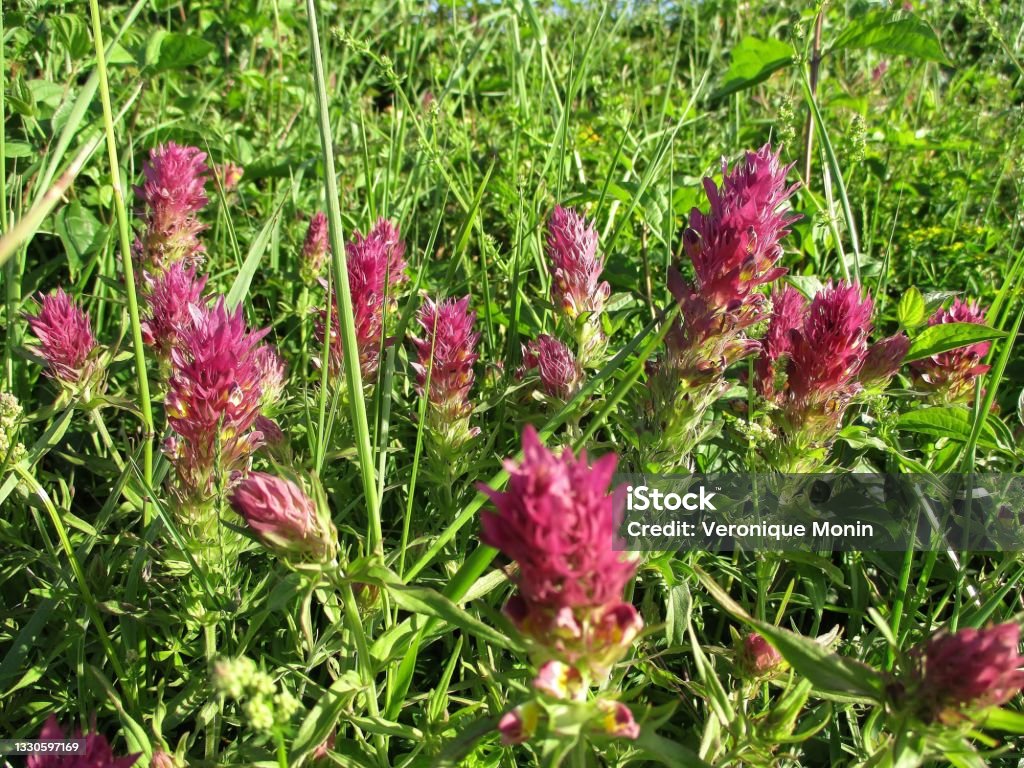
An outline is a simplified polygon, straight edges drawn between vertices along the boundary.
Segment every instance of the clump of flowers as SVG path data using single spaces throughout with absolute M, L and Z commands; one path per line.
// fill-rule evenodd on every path
M 987 708 L 1007 703 L 1024 685 L 1024 658 L 1019 654 L 1020 628 L 1017 623 L 1007 623 L 982 629 L 964 628 L 955 633 L 941 632 L 915 648 L 910 652 L 911 672 L 893 688 L 899 703 L 909 702 L 916 715 L 926 722 L 939 722 L 955 724 L 980 714 Z
M 279 736 L 298 710 L 301 703 L 286 688 L 278 686 L 270 675 L 258 667 L 255 661 L 245 656 L 232 659 L 224 658 L 215 663 L 213 673 L 214 682 L 222 696 L 239 703 L 248 725 L 252 730 Z
M 538 338 L 525 345 L 523 352 L 523 371 L 536 370 L 544 392 L 550 397 L 564 401 L 569 400 L 583 383 L 583 371 L 572 352 L 563 342 L 547 334 L 541 334 Z
M 209 171 L 206 162 L 206 154 L 194 147 L 180 146 L 172 141 L 150 150 L 149 160 L 143 166 L 144 184 L 135 187 L 135 192 L 143 204 L 144 229 L 136 238 L 133 247 L 134 254 L 143 274 L 160 275 L 173 264 L 181 262 L 188 267 L 198 267 L 203 261 L 204 247 L 198 237 L 205 228 L 196 215 L 209 201 L 205 190 Z
M 266 547 L 286 558 L 319 562 L 329 561 L 334 555 L 337 539 L 336 530 L 324 505 L 319 505 L 294 481 L 261 472 L 251 472 L 233 491 L 230 499 L 232 507 L 246 522 L 249 527 Z
M 498 549 L 518 564 L 517 593 L 507 601 L 504 611 L 528 643 L 537 672 L 533 687 L 550 705 L 540 709 L 537 701 L 530 701 L 507 714 L 498 726 L 507 744 L 524 741 L 532 735 L 544 711 L 556 721 L 560 713 L 586 719 L 597 733 L 635 738 L 639 731 L 628 708 L 608 698 L 586 701 L 590 686 L 604 683 L 615 663 L 626 653 L 644 624 L 633 605 L 622 601 L 623 590 L 635 573 L 636 562 L 617 550 L 617 526 L 624 502 L 623 488 L 608 492 L 618 458 L 612 453 L 589 465 L 584 452 L 577 458 L 567 449 L 558 457 L 544 447 L 531 426 L 523 434 L 523 461 L 505 463 L 510 476 L 507 491 L 500 492 L 481 486 L 496 508 L 482 515 L 481 541 Z
M 374 381 L 378 370 L 381 347 L 384 343 L 388 321 L 395 312 L 397 288 L 409 279 L 406 273 L 405 246 L 395 225 L 382 217 L 366 237 L 357 232 L 346 248 L 347 270 L 362 377 L 367 384 Z M 336 296 L 332 293 L 329 365 L 332 373 L 341 372 L 343 365 L 341 334 Z M 328 312 L 323 309 L 316 327 L 316 338 L 323 345 Z
M 58 741 L 70 739 L 85 739 L 85 750 L 77 754 L 53 752 L 31 754 L 26 761 L 27 768 L 131 768 L 138 761 L 140 754 L 115 757 L 108 741 L 101 733 L 93 732 L 83 734 L 81 730 L 76 730 L 74 735 L 66 734 L 58 722 L 55 716 L 51 714 L 46 721 L 38 738 L 44 741 Z
M 148 309 L 146 318 L 141 322 L 143 339 L 146 345 L 152 347 L 162 364 L 169 363 L 171 351 L 179 346 L 184 336 L 193 324 L 192 307 L 205 308 L 207 301 L 203 294 L 207 281 L 206 276 L 198 277 L 194 267 L 188 267 L 179 262 L 171 265 L 165 272 L 156 276 L 146 275 Z
M 174 434 L 164 448 L 175 468 L 174 492 L 187 506 L 198 506 L 213 499 L 217 493 L 235 484 L 249 468 L 252 452 L 260 446 L 262 435 L 251 428 L 259 415 L 264 383 L 255 349 L 268 330 L 250 332 L 246 327 L 241 308 L 230 313 L 221 297 L 214 306 L 205 310 L 191 305 L 192 323 L 183 336 L 181 345 L 171 351 L 172 370 L 166 402 L 168 423 Z
M 426 395 L 428 403 L 425 427 L 434 450 L 441 461 L 453 466 L 461 456 L 464 446 L 481 431 L 469 425 L 473 407 L 468 396 L 474 382 L 474 364 L 478 358 L 476 351 L 479 334 L 474 329 L 476 313 L 468 308 L 470 296 L 459 299 L 447 299 L 437 302 L 427 297 L 417 313 L 417 320 L 423 335 L 412 339 L 418 358 L 412 365 L 416 373 L 419 392 Z
M 26 456 L 24 445 L 17 439 L 22 408 L 17 398 L 13 394 L 6 392 L 0 392 L 0 474 Z
M 840 428 L 846 410 L 852 400 L 862 389 L 859 377 L 868 353 L 873 303 L 870 297 L 865 297 L 859 285 L 841 282 L 833 285 L 830 281 L 808 306 L 794 288 L 788 287 L 775 294 L 773 312 L 756 372 L 755 388 L 766 402 L 777 439 L 766 447 L 768 464 L 783 471 L 796 472 L 811 471 L 819 466 Z
M 990 342 L 980 342 L 911 362 L 910 368 L 917 386 L 931 395 L 933 399 L 950 403 L 966 401 L 973 397 L 978 377 L 986 373 L 990 367 L 983 362 L 991 347 Z M 985 313 L 977 303 L 955 299 L 950 308 L 937 310 L 928 321 L 929 326 L 951 323 L 985 324 Z
M 650 395 L 645 408 L 645 425 L 652 434 L 656 458 L 670 462 L 689 453 L 706 431 L 701 423 L 707 410 L 728 386 L 723 375 L 727 367 L 759 349 L 758 343 L 747 335 L 750 329 L 765 318 L 767 301 L 760 288 L 782 276 L 786 270 L 776 265 L 782 254 L 780 242 L 797 216 L 785 207 L 796 186 L 786 186 L 786 175 L 792 165 L 782 166 L 778 153 L 766 145 L 756 152 L 747 152 L 745 159 L 730 170 L 723 159 L 721 187 L 708 178 L 703 181 L 710 205 L 707 214 L 694 207 L 682 242 L 693 267 L 694 279 L 689 283 L 677 272 L 670 273 L 669 287 L 681 310 L 666 336 L 667 353 L 649 368 Z
M 47 375 L 70 391 L 87 391 L 102 381 L 103 367 L 99 359 L 99 348 L 92 331 L 89 314 L 77 306 L 68 294 L 59 287 L 55 292 L 42 297 L 38 314 L 24 316 L 38 341 L 35 349 L 45 362 Z
M 330 253 L 328 222 L 326 216 L 321 210 L 312 215 L 304 240 L 301 252 L 300 276 L 307 285 L 311 285 L 319 278 Z
M 564 322 L 568 325 L 567 336 L 576 341 L 578 364 L 584 368 L 593 366 L 602 360 L 607 344 L 607 339 L 601 326 L 601 316 L 610 294 L 609 282 L 600 280 L 604 265 L 604 258 L 598 255 L 598 233 L 593 224 L 573 209 L 556 206 L 548 222 L 547 250 L 552 281 L 551 288 L 551 300 Z

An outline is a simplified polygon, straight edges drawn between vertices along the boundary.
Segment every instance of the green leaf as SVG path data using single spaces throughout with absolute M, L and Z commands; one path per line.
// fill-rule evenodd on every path
M 969 323 L 944 323 L 927 327 L 914 337 L 904 362 L 919 360 L 933 355 L 977 343 L 1005 337 L 1005 332 L 981 324 Z
M 903 295 L 898 305 L 897 316 L 901 327 L 905 329 L 913 329 L 922 324 L 926 318 L 926 307 L 924 297 L 915 286 L 911 286 Z
M 1024 714 L 999 708 L 994 708 L 987 711 L 979 723 L 981 727 L 994 729 L 1017 734 L 1024 734 Z
M 215 50 L 215 45 L 199 37 L 183 33 L 168 33 L 159 39 L 159 47 L 153 63 L 156 70 L 160 71 L 183 68 L 196 64 L 204 59 Z M 151 49 L 147 49 L 147 60 L 150 60 Z
M 56 219 L 56 232 L 61 240 L 68 258 L 69 272 L 74 280 L 85 257 L 97 249 L 108 231 L 92 212 L 77 201 L 73 201 L 61 210 Z
M 646 728 L 642 728 L 640 735 L 633 744 L 648 757 L 665 765 L 682 768 L 692 766 L 696 768 L 709 768 L 709 764 L 702 760 L 695 751 L 678 743 L 661 736 Z
M 927 23 L 913 14 L 901 10 L 872 12 L 854 20 L 838 35 L 830 50 L 869 49 L 892 55 L 898 55 L 944 63 L 949 63 L 937 35 Z
M 722 86 L 711 95 L 713 100 L 753 86 L 768 79 L 773 73 L 791 64 L 794 59 L 794 49 L 787 43 L 773 39 L 764 40 L 750 36 L 742 39 L 731 51 L 731 62 Z
M 351 704 L 364 687 L 355 671 L 349 670 L 326 690 L 303 721 L 294 740 L 289 757 L 289 765 L 296 765 L 322 743 L 333 730 L 344 709 Z
M 957 406 L 935 406 L 911 411 L 900 415 L 896 425 L 898 430 L 925 434 L 940 438 L 944 437 L 963 442 L 968 441 L 973 425 L 973 418 L 970 410 Z M 996 431 L 988 423 L 983 431 L 984 439 L 979 441 L 987 447 L 1000 447 Z
M 253 242 L 239 272 L 236 276 L 227 295 L 226 302 L 227 309 L 232 310 L 238 306 L 248 293 L 252 279 L 270 242 L 274 230 L 278 222 L 283 205 L 284 197 L 270 218 L 265 224 Z
M 805 637 L 763 621 L 755 619 L 728 595 L 706 572 L 695 566 L 694 570 L 701 582 L 716 601 L 736 619 L 755 629 L 778 650 L 795 671 L 813 684 L 817 692 L 835 692 L 854 695 L 870 701 L 882 701 L 886 681 L 882 673 L 861 662 L 837 655 L 812 638 Z

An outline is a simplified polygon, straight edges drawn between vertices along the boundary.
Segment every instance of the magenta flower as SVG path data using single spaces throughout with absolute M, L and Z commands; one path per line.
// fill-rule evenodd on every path
M 910 348 L 910 338 L 904 333 L 900 333 L 874 343 L 869 346 L 858 378 L 860 383 L 866 387 L 884 388 L 890 380 L 898 371 Z
M 599 721 L 599 730 L 603 735 L 634 740 L 640 736 L 640 729 L 634 718 L 630 709 L 622 702 L 604 699 L 597 702 L 597 706 L 602 715 Z
M 217 178 L 222 190 L 225 194 L 234 190 L 238 185 L 244 175 L 244 168 L 237 164 L 231 161 L 226 161 L 225 163 L 217 165 L 215 168 Z
M 229 313 L 221 297 L 214 307 L 205 310 L 192 306 L 193 325 L 184 333 L 181 345 L 171 351 L 172 371 L 166 401 L 168 424 L 178 438 L 169 445 L 169 455 L 177 474 L 176 493 L 184 500 L 199 502 L 209 499 L 218 489 L 228 487 L 248 470 L 251 454 L 260 444 L 261 434 L 250 431 L 259 413 L 263 389 L 262 371 L 257 363 L 256 346 L 268 331 L 248 332 L 241 308 Z
M 533 701 L 529 701 L 503 715 L 498 724 L 498 730 L 501 736 L 501 743 L 506 746 L 524 743 L 533 735 L 539 723 L 542 710 L 539 704 Z
M 761 341 L 761 354 L 755 364 L 755 387 L 762 397 L 769 399 L 774 395 L 780 361 L 787 360 L 792 348 L 792 333 L 802 327 L 807 309 L 806 301 L 799 291 L 788 285 L 774 291 L 772 295 L 772 312 L 767 331 Z
M 541 334 L 537 339 L 530 342 L 524 347 L 524 369 L 529 370 L 536 369 L 539 375 L 541 384 L 545 392 L 551 397 L 566 401 L 570 399 L 583 383 L 583 372 L 571 350 L 559 340 L 546 334 Z
M 320 513 L 312 499 L 293 481 L 261 472 L 252 472 L 234 489 L 230 501 L 233 508 L 267 547 L 284 556 L 299 556 L 322 562 L 333 556 L 336 532 L 328 517 Z
M 990 342 L 980 342 L 934 355 L 911 363 L 910 369 L 918 385 L 936 398 L 950 402 L 962 402 L 972 397 L 976 386 L 976 379 L 988 371 L 990 367 L 982 362 L 992 346 Z M 955 299 L 950 308 L 937 310 L 929 320 L 929 326 L 950 323 L 985 324 L 985 313 L 977 303 Z
M 209 170 L 206 164 L 206 154 L 194 147 L 184 147 L 170 143 L 151 150 L 149 159 L 143 166 L 144 183 L 134 188 L 144 207 L 145 230 L 136 238 L 133 249 L 143 271 L 157 276 L 175 263 L 182 262 L 192 268 L 202 263 L 204 248 L 197 236 L 206 228 L 195 215 L 208 203 L 205 187 Z
M 309 284 L 313 283 L 320 275 L 330 253 L 329 233 L 326 215 L 319 211 L 311 218 L 303 244 L 301 255 L 302 261 L 300 270 L 303 281 Z
M 396 306 L 395 296 L 398 287 L 408 280 L 404 257 L 405 247 L 394 224 L 382 217 L 366 237 L 356 232 L 352 241 L 346 247 L 347 270 L 362 377 L 368 382 L 376 378 L 385 328 L 389 316 Z M 332 295 L 332 326 L 330 352 L 330 369 L 336 373 L 342 369 L 342 348 L 336 296 Z M 327 311 L 322 309 L 316 329 L 317 338 L 322 344 Z
M 55 716 L 50 714 L 39 735 L 40 740 L 52 741 L 70 739 L 85 739 L 84 752 L 74 754 L 40 753 L 30 755 L 26 761 L 27 768 L 131 768 L 137 761 L 141 754 L 130 755 L 122 757 L 115 757 L 109 743 L 103 735 L 95 732 L 84 734 L 78 729 L 73 735 L 64 733 Z
M 75 304 L 68 294 L 59 287 L 55 292 L 42 298 L 38 315 L 23 315 L 39 342 L 37 350 L 46 363 L 46 374 L 57 381 L 71 385 L 87 385 L 99 371 L 93 354 L 98 345 L 91 329 L 89 315 Z
M 585 700 L 586 691 L 582 677 L 578 669 L 561 661 L 553 659 L 541 664 L 533 681 L 533 688 L 538 691 L 552 698 L 562 700 Z
M 910 653 L 915 666 L 911 679 L 911 695 L 918 704 L 925 719 L 958 722 L 965 710 L 977 710 L 1006 703 L 1024 686 L 1024 658 L 1019 655 L 1020 627 L 1015 623 L 1007 623 L 984 629 L 965 628 L 953 634 L 944 632 L 934 636 Z
M 607 344 L 600 318 L 610 294 L 610 283 L 600 281 L 605 261 L 598 254 L 598 234 L 592 223 L 572 209 L 556 206 L 548 222 L 547 250 L 552 281 L 550 299 L 567 323 L 567 332 L 576 340 L 578 364 L 582 367 L 590 367 L 601 361 Z
M 418 388 L 421 393 L 426 392 L 429 406 L 427 426 L 436 443 L 446 454 L 456 451 L 470 439 L 479 433 L 479 429 L 468 427 L 473 407 L 468 396 L 474 382 L 473 366 L 477 359 L 476 346 L 480 334 L 474 331 L 475 312 L 468 309 L 470 297 L 466 296 L 461 299 L 448 299 L 437 302 L 427 297 L 417 313 L 417 320 L 422 330 L 422 336 L 412 340 L 417 353 L 417 361 L 411 364 L 416 373 Z
M 186 266 L 180 262 L 171 265 L 165 272 L 155 277 L 146 274 L 148 317 L 141 323 L 144 343 L 154 348 L 159 359 L 164 362 L 169 360 L 172 349 L 179 346 L 185 333 L 191 328 L 193 317 L 190 307 L 205 308 L 208 301 L 203 295 L 207 280 L 206 276 L 197 277 L 195 268 Z
M 761 635 L 754 632 L 748 632 L 739 643 L 736 654 L 736 663 L 739 670 L 745 677 L 757 679 L 766 678 L 781 670 L 784 666 L 785 662 L 780 653 L 764 639 Z
M 287 379 L 287 366 L 285 361 L 274 346 L 269 344 L 265 344 L 256 348 L 253 354 L 253 359 L 257 369 L 262 391 L 261 404 L 262 409 L 273 411 L 281 399 Z

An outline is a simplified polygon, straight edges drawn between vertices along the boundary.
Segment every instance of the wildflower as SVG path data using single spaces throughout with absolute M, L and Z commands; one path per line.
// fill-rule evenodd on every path
M 761 354 L 755 364 L 755 386 L 759 394 L 765 398 L 772 398 L 777 386 L 776 378 L 779 373 L 779 363 L 788 356 L 792 349 L 792 332 L 802 326 L 806 310 L 806 303 L 802 295 L 794 287 L 786 286 L 781 289 L 776 289 L 772 295 L 772 312 L 767 331 L 761 341 Z
M 780 653 L 764 639 L 761 635 L 754 632 L 749 632 L 737 642 L 736 655 L 736 663 L 742 674 L 746 677 L 757 679 L 770 677 L 781 669 L 785 663 Z
M 323 212 L 319 211 L 311 218 L 304 241 L 301 254 L 302 260 L 300 271 L 303 281 L 308 284 L 313 283 L 319 276 L 330 253 L 329 235 L 327 218 Z
M 215 169 L 216 176 L 223 192 L 226 194 L 234 190 L 238 185 L 244 174 L 244 168 L 237 164 L 231 161 L 226 161 L 225 163 L 217 165 Z
M 863 296 L 859 285 L 841 281 L 834 285 L 830 282 L 815 297 L 804 313 L 796 311 L 796 304 L 783 296 L 775 304 L 762 363 L 757 367 L 758 377 L 757 390 L 777 409 L 770 413 L 781 439 L 768 447 L 769 464 L 783 471 L 811 471 L 817 467 L 840 428 L 845 411 L 855 395 L 863 389 L 860 378 L 867 355 L 873 303 L 870 297 Z M 774 371 L 777 361 L 771 357 L 788 345 L 784 382 L 780 383 Z M 789 338 L 788 344 L 773 341 L 787 333 Z
M 610 283 L 600 281 L 605 261 L 598 254 L 598 234 L 593 224 L 573 209 L 556 206 L 548 222 L 547 250 L 549 258 L 549 269 L 552 277 L 551 298 L 557 310 L 568 320 L 577 343 L 579 363 L 584 367 L 589 367 L 601 358 L 607 342 L 600 324 L 600 316 L 610 295 Z
M 781 277 L 786 270 L 776 265 L 782 254 L 780 242 L 798 216 L 785 207 L 796 186 L 786 186 L 785 177 L 792 165 L 782 166 L 779 154 L 766 145 L 756 152 L 747 152 L 743 162 L 730 169 L 723 159 L 721 187 L 706 177 L 704 184 L 710 207 L 706 214 L 694 207 L 682 239 L 684 250 L 693 265 L 694 281 L 686 281 L 675 269 L 669 272 L 669 287 L 681 310 L 666 336 L 667 353 L 651 367 L 645 415 L 654 454 L 672 463 L 687 455 L 709 428 L 702 424 L 705 414 L 727 386 L 724 377 L 726 368 L 761 348 L 757 342 L 747 336 L 747 331 L 766 316 L 766 302 L 761 287 Z
M 135 193 L 143 202 L 146 229 L 135 240 L 133 251 L 144 273 L 158 275 L 176 262 L 184 262 L 185 266 L 196 267 L 202 263 L 204 248 L 197 236 L 206 228 L 195 216 L 208 202 L 205 187 L 209 170 L 205 162 L 206 154 L 194 147 L 183 147 L 171 142 L 152 150 L 143 170 L 145 180 L 143 184 L 135 187 Z
M 954 723 L 963 718 L 964 711 L 979 710 L 1005 703 L 1024 686 L 1024 658 L 1019 655 L 1020 627 L 1015 623 L 1007 623 L 984 629 L 965 628 L 955 633 L 940 632 L 912 651 L 911 658 L 915 665 L 911 678 L 911 694 L 920 707 L 925 719 Z
M 480 433 L 478 428 L 470 428 L 469 421 L 473 408 L 468 396 L 474 382 L 473 366 L 478 358 L 475 348 L 480 336 L 473 330 L 476 313 L 468 308 L 470 297 L 466 296 L 461 299 L 448 299 L 437 302 L 427 297 L 416 316 L 424 335 L 412 340 L 417 352 L 417 362 L 411 364 L 416 373 L 419 391 L 426 394 L 429 406 L 427 426 L 434 441 L 444 455 L 455 454 L 470 439 Z
M 219 489 L 228 487 L 248 470 L 251 454 L 260 444 L 260 433 L 250 431 L 259 413 L 263 389 L 262 374 L 254 354 L 256 346 L 268 331 L 248 332 L 240 307 L 229 313 L 221 297 L 214 307 L 204 310 L 191 305 L 192 325 L 184 334 L 181 345 L 171 351 L 172 370 L 166 403 L 169 426 L 178 438 L 170 447 L 173 452 L 169 454 L 177 474 L 176 493 L 180 498 L 194 503 L 208 499 Z
M 884 388 L 892 377 L 897 373 L 910 347 L 910 339 L 905 333 L 895 335 L 869 345 L 858 379 L 864 387 L 873 387 Z
M 252 472 L 234 490 L 231 496 L 231 505 L 258 537 L 267 547 L 284 556 L 300 556 L 323 562 L 333 555 L 336 536 L 333 525 L 327 516 L 319 512 L 313 500 L 293 481 L 261 472 Z
M 583 379 L 583 372 L 571 350 L 559 340 L 546 334 L 542 334 L 535 340 L 530 342 L 524 349 L 524 366 L 527 370 L 536 368 L 544 391 L 550 396 L 562 400 L 569 400 L 579 388 Z
M 376 378 L 386 322 L 396 306 L 395 289 L 408 280 L 404 258 L 405 246 L 394 223 L 382 218 L 365 238 L 358 231 L 346 248 L 347 271 L 361 372 L 364 380 L 371 381 Z M 329 363 L 334 373 L 342 369 L 342 349 L 339 317 L 336 296 L 332 294 L 331 333 Z M 323 344 L 327 311 L 322 309 L 316 329 L 317 339 Z
M 286 383 L 287 373 L 287 365 L 275 347 L 267 343 L 256 348 L 253 354 L 254 363 L 257 367 L 262 390 L 261 409 L 272 411 L 281 398 Z
M 982 362 L 992 346 L 989 342 L 980 342 L 911 362 L 910 367 L 917 384 L 937 399 L 952 403 L 966 401 L 972 397 L 976 386 L 976 379 L 988 371 L 990 367 Z M 949 308 L 937 310 L 928 321 L 929 326 L 951 323 L 985 324 L 985 314 L 978 303 L 956 299 Z
M 179 764 L 174 756 L 162 750 L 158 750 L 154 752 L 150 762 L 149 768 L 179 768 Z
M 38 315 L 24 315 L 39 343 L 37 348 L 47 367 L 46 374 L 63 384 L 86 386 L 100 373 L 94 353 L 98 346 L 91 329 L 89 315 L 75 304 L 69 295 L 59 288 L 55 292 L 42 298 Z
M 103 735 L 95 732 L 84 734 L 78 729 L 73 736 L 66 735 L 55 716 L 51 714 L 46 721 L 39 736 L 40 741 L 58 741 L 70 738 L 86 740 L 84 752 L 72 754 L 58 753 L 39 753 L 30 755 L 26 761 L 27 768 L 131 768 L 137 761 L 141 754 L 130 755 L 122 757 L 115 757 L 109 743 Z
M 197 277 L 195 267 L 187 267 L 182 263 L 175 263 L 159 276 L 146 275 L 144 279 L 147 283 L 146 300 L 148 306 L 147 317 L 141 324 L 143 339 L 146 345 L 152 347 L 161 361 L 169 361 L 171 350 L 179 346 L 184 335 L 192 325 L 193 317 L 190 307 L 205 308 L 207 300 L 203 295 L 207 280 L 206 276 Z
M 555 699 L 578 700 L 585 698 L 585 690 L 580 672 L 574 667 L 557 660 L 550 660 L 541 665 L 533 682 L 533 688 Z
M 630 709 L 622 702 L 604 699 L 597 702 L 597 706 L 602 714 L 599 724 L 599 730 L 603 735 L 634 740 L 639 737 L 640 729 L 634 718 Z
M 523 434 L 523 461 L 519 464 L 505 463 L 510 476 L 507 491 L 499 492 L 480 486 L 493 502 L 496 511 L 483 514 L 481 541 L 497 548 L 520 565 L 517 579 L 518 595 L 509 600 L 504 611 L 533 644 L 539 660 L 554 658 L 584 667 L 590 675 L 603 676 L 631 644 L 642 624 L 633 606 L 621 602 L 623 590 L 635 572 L 636 563 L 616 551 L 616 527 L 624 499 L 623 489 L 607 492 L 618 458 L 611 453 L 589 466 L 584 452 L 577 460 L 568 449 L 557 457 L 544 447 L 531 426 Z
M 501 735 L 501 743 L 506 746 L 520 744 L 528 740 L 536 730 L 542 710 L 537 702 L 529 701 L 502 716 L 498 725 L 498 730 Z
M 0 472 L 4 472 L 25 457 L 25 449 L 23 444 L 17 440 L 17 435 L 22 412 L 22 408 L 18 400 L 13 394 L 6 392 L 0 392 Z

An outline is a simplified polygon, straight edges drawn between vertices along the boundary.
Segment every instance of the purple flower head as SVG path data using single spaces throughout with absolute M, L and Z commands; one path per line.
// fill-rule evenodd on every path
M 750 632 L 744 636 L 738 645 L 736 656 L 736 664 L 743 675 L 750 678 L 764 678 L 769 677 L 783 668 L 785 663 L 780 653 L 759 634 L 754 632 Z
M 1007 623 L 984 629 L 965 628 L 955 633 L 939 633 L 911 652 L 915 667 L 912 677 L 912 694 L 920 706 L 926 719 L 954 722 L 960 719 L 962 710 L 976 710 L 1005 703 L 1024 686 L 1024 659 L 1019 655 L 1020 627 L 1015 623 Z
M 869 345 L 858 379 L 863 386 L 884 387 L 898 371 L 910 347 L 910 338 L 904 333 L 900 333 Z
M 481 541 L 496 548 L 519 564 L 517 587 L 528 608 L 540 608 L 554 613 L 561 609 L 596 608 L 620 603 L 624 587 L 633 575 L 637 564 L 615 549 L 617 523 L 624 501 L 624 489 L 608 490 L 618 457 L 609 453 L 590 466 L 584 452 L 577 459 L 568 449 L 558 457 L 542 445 L 534 428 L 527 426 L 523 434 L 523 460 L 518 464 L 508 461 L 505 466 L 510 475 L 507 491 L 500 492 L 481 485 L 494 504 L 495 510 L 482 515 Z
M 315 503 L 295 482 L 261 472 L 252 472 L 234 490 L 231 496 L 231 506 L 246 522 L 260 540 L 269 548 L 283 555 L 305 556 L 318 561 L 330 559 L 334 549 L 333 525 L 319 514 Z
M 181 345 L 171 351 L 172 374 L 169 383 L 166 405 L 169 426 L 180 439 L 176 445 L 176 456 L 171 456 L 177 471 L 180 491 L 186 496 L 204 498 L 212 494 L 218 482 L 213 470 L 219 465 L 227 475 L 227 480 L 233 481 L 248 469 L 251 453 L 259 446 L 260 434 L 250 430 L 259 414 L 264 376 L 257 362 L 256 346 L 268 331 L 249 332 L 246 327 L 241 307 L 229 313 L 221 297 L 214 306 L 205 310 L 193 305 L 189 308 L 194 321 L 184 334 Z
M 533 701 L 529 701 L 503 715 L 499 721 L 498 726 L 502 744 L 508 746 L 524 743 L 532 736 L 536 729 L 542 712 L 540 705 Z
M 366 238 L 356 231 L 353 239 L 346 247 L 347 272 L 362 374 L 366 382 L 375 379 L 379 364 L 379 357 L 388 313 L 395 309 L 396 288 L 408 280 L 404 258 L 405 248 L 396 226 L 382 217 Z M 331 370 L 336 372 L 342 369 L 342 345 L 336 296 L 332 295 L 332 326 L 330 354 Z M 322 310 L 316 329 L 317 338 L 322 343 L 327 310 Z
M 307 283 L 312 283 L 319 277 L 330 253 L 329 233 L 326 215 L 322 211 L 318 211 L 311 218 L 303 244 L 301 253 L 302 261 L 300 269 L 303 279 Z
M 287 375 L 287 366 L 285 361 L 274 346 L 269 344 L 265 344 L 256 348 L 253 354 L 254 363 L 258 369 L 262 392 L 261 405 L 264 409 L 272 409 L 280 400 L 286 383 Z
M 206 154 L 194 147 L 182 147 L 173 142 L 150 150 L 150 158 L 143 166 L 144 184 L 133 189 L 144 206 L 145 230 L 136 240 L 134 246 L 135 255 L 146 273 L 158 274 L 166 270 L 171 264 L 184 261 L 187 266 L 198 266 L 202 261 L 204 249 L 197 236 L 205 227 L 195 216 L 209 202 L 205 191 L 209 170 L 206 163 Z
M 89 315 L 77 306 L 68 294 L 59 287 L 55 292 L 42 298 L 39 313 L 24 316 L 39 342 L 37 349 L 47 366 L 46 375 L 66 384 L 86 384 L 95 372 L 95 361 L 90 359 L 98 344 L 91 330 Z
M 416 316 L 423 333 L 421 337 L 412 339 L 417 352 L 417 362 L 413 363 L 420 392 L 424 391 L 429 376 L 428 400 L 432 409 L 445 419 L 452 421 L 467 418 L 473 409 L 468 396 L 474 381 L 473 367 L 478 357 L 475 348 L 480 335 L 473 330 L 476 313 L 468 308 L 470 297 L 466 296 L 461 299 L 447 299 L 437 302 L 427 297 Z
M 783 253 L 779 242 L 789 231 L 788 227 L 798 216 L 785 211 L 784 204 L 794 192 L 795 186 L 786 187 L 785 177 L 791 166 L 781 166 L 778 152 L 773 152 L 767 143 L 758 152 L 747 152 L 744 161 L 730 170 L 725 160 L 722 161 L 723 179 L 720 188 L 708 177 L 703 181 L 709 202 L 709 212 L 705 214 L 695 208 L 691 211 L 689 227 L 684 234 L 684 248 L 692 263 L 696 274 L 696 288 L 710 306 L 722 311 L 733 311 L 742 305 L 760 303 L 760 295 L 752 293 L 760 286 L 776 279 L 786 272 L 775 265 Z
M 780 361 L 788 357 L 792 349 L 792 331 L 802 328 L 807 310 L 807 303 L 801 293 L 790 285 L 774 291 L 772 295 L 772 312 L 767 331 L 761 342 L 761 355 L 755 363 L 755 386 L 761 396 L 768 399 L 772 398 L 776 388 L 776 380 Z
M 163 361 L 169 360 L 171 350 L 180 345 L 183 336 L 192 325 L 193 317 L 190 307 L 204 308 L 209 301 L 202 295 L 208 280 L 206 276 L 197 277 L 195 267 L 187 267 L 182 263 L 175 263 L 165 272 L 155 277 L 148 274 L 145 278 L 147 284 L 146 299 L 148 307 L 148 317 L 141 323 L 144 342 L 155 349 L 158 357 Z
M 579 388 L 583 380 L 583 372 L 571 350 L 559 340 L 547 334 L 541 334 L 537 339 L 530 342 L 524 347 L 524 366 L 527 370 L 536 368 L 544 391 L 550 396 L 562 400 L 569 400 Z
M 567 317 L 572 320 L 584 313 L 600 314 L 610 294 L 610 285 L 606 282 L 599 282 L 604 266 L 604 259 L 598 256 L 598 234 L 595 227 L 583 216 L 572 209 L 556 206 L 549 219 L 547 245 L 550 272 L 552 277 L 551 298 L 556 307 Z
M 867 338 L 871 329 L 872 299 L 864 296 L 860 286 L 842 281 L 834 285 L 830 281 L 823 290 L 816 295 L 809 307 L 802 328 L 791 331 L 791 350 L 787 381 L 791 399 L 799 404 L 824 402 L 836 396 L 853 395 L 857 390 L 856 378 L 867 354 Z
M 71 755 L 55 753 L 39 753 L 30 755 L 26 761 L 27 768 L 132 768 L 141 755 L 137 754 L 121 757 L 114 757 L 112 750 L 106 738 L 101 734 L 93 732 L 84 734 L 78 729 L 73 735 L 64 733 L 55 716 L 51 714 L 42 728 L 39 739 L 46 740 L 84 739 L 86 743 L 84 752 Z
M 935 396 L 948 402 L 960 402 L 968 399 L 973 395 L 977 378 L 987 372 L 990 367 L 982 362 L 992 346 L 990 342 L 979 342 L 911 362 L 910 369 L 919 386 Z M 955 299 L 950 308 L 937 310 L 929 320 L 929 326 L 951 323 L 985 324 L 985 313 L 977 303 Z

